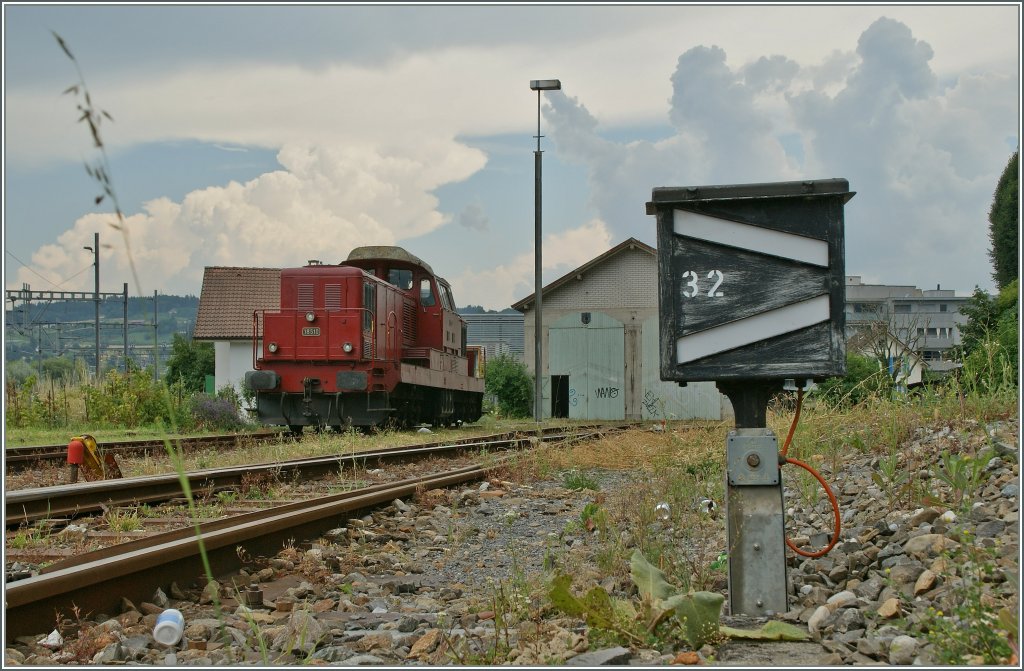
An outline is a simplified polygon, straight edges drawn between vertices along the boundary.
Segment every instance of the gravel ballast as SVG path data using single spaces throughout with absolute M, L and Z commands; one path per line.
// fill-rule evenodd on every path
M 149 603 L 122 602 L 121 613 L 91 614 L 61 630 L 6 642 L 5 665 L 101 664 L 106 665 L 402 665 L 493 664 L 589 666 L 614 665 L 648 666 L 690 663 L 742 665 L 924 665 L 938 663 L 937 651 L 915 626 L 935 611 L 952 612 L 964 574 L 949 559 L 965 543 L 992 551 L 994 567 L 984 586 L 990 599 L 1017 602 L 1019 591 L 1019 448 L 1004 437 L 1017 435 L 1017 419 L 963 432 L 944 427 L 920 429 L 905 450 L 943 447 L 975 451 L 983 440 L 996 449 L 968 506 L 955 510 L 939 504 L 924 506 L 895 498 L 874 475 L 881 469 L 878 455 L 852 453 L 836 473 L 824 472 L 840 503 L 844 529 L 835 548 L 822 558 L 808 559 L 788 551 L 789 611 L 776 616 L 809 632 L 807 642 L 725 641 L 696 650 L 629 647 L 592 636 L 584 621 L 556 613 L 538 597 L 546 580 L 560 571 L 571 571 L 576 591 L 599 585 L 614 597 L 627 598 L 636 593 L 628 578 L 600 569 L 605 538 L 582 522 L 584 509 L 647 486 L 649 475 L 639 470 L 587 469 L 598 489 L 571 490 L 558 476 L 527 482 L 503 473 L 467 488 L 429 491 L 355 519 L 341 520 L 338 527 L 317 541 L 286 547 L 275 557 L 254 559 L 242 572 L 206 587 L 156 589 Z M 831 514 L 824 496 L 813 506 L 795 490 L 785 490 L 787 533 L 798 543 L 816 543 Z M 151 634 L 156 618 L 164 608 L 179 608 L 185 619 L 184 641 L 173 651 L 155 642 Z M 719 508 L 710 545 L 724 549 L 724 521 Z M 722 624 L 754 628 L 765 620 L 725 616 Z M 256 589 L 248 606 L 235 587 Z M 725 592 L 721 574 L 710 588 Z M 931 478 L 927 468 L 910 475 Z M 214 597 L 222 604 L 218 618 Z

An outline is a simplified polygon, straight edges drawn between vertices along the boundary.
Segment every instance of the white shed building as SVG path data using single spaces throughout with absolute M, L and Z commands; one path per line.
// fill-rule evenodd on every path
M 263 310 L 278 310 L 280 302 L 280 269 L 236 267 L 205 267 L 196 325 L 193 336 L 196 341 L 213 341 L 215 354 L 215 387 L 218 391 L 229 384 L 241 393 L 245 373 L 253 369 L 254 314 L 261 315 Z M 257 336 L 262 336 L 262 322 L 257 324 Z
M 645 419 L 721 419 L 732 414 L 730 404 L 712 382 L 691 383 L 684 387 L 660 380 L 658 333 L 658 275 L 656 250 L 632 237 L 543 288 L 543 334 L 542 385 L 544 416 L 578 419 L 634 420 Z M 511 306 L 524 313 L 525 364 L 532 373 L 534 367 L 535 295 L 530 295 Z

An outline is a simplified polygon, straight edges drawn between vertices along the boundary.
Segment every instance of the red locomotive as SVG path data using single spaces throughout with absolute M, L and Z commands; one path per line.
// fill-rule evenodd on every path
M 262 424 L 287 426 L 296 434 L 306 427 L 379 426 L 389 422 L 403 427 L 420 423 L 439 425 L 476 421 L 481 417 L 484 386 L 482 375 L 482 349 L 466 347 L 466 322 L 456 313 L 450 285 L 419 258 L 398 247 L 376 246 L 355 248 L 343 264 L 329 266 L 313 260 L 306 267 L 281 270 L 280 310 L 254 312 L 253 352 L 254 370 L 247 373 L 244 382 L 255 392 L 258 416 Z M 262 321 L 262 344 L 258 341 Z

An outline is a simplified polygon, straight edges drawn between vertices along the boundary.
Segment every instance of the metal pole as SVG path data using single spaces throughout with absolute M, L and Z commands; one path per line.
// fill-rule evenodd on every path
M 543 419 L 542 397 L 542 189 L 541 185 L 542 163 L 542 153 L 540 148 L 541 100 L 541 91 L 537 90 L 537 148 L 535 152 L 535 293 L 536 297 L 535 306 L 535 420 L 539 424 Z
M 94 256 L 94 275 L 95 327 L 95 372 L 96 380 L 98 381 L 101 373 L 100 350 L 100 269 L 99 242 L 99 235 L 98 232 L 94 234 L 94 244 L 93 248 Z
M 159 364 L 158 335 L 158 291 L 154 290 L 153 300 L 154 300 L 153 318 L 154 338 L 154 347 L 153 351 L 154 357 L 154 381 L 159 381 Z
M 777 437 L 766 425 L 768 399 L 781 384 L 752 381 L 728 382 L 718 381 L 717 388 L 731 400 L 735 414 L 735 430 L 729 432 L 726 441 L 726 517 L 728 561 L 729 613 L 734 615 L 768 616 L 789 611 L 783 495 Z
M 124 282 L 123 287 L 123 345 L 124 367 L 124 372 L 128 374 L 128 284 Z

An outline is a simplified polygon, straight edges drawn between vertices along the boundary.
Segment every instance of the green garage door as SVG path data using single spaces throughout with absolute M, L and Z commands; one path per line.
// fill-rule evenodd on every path
M 596 312 L 583 312 L 564 316 L 549 327 L 548 344 L 549 373 L 552 377 L 565 376 L 568 390 L 568 416 L 572 419 L 597 419 L 620 420 L 625 418 L 624 352 L 624 331 L 622 323 L 606 315 Z

